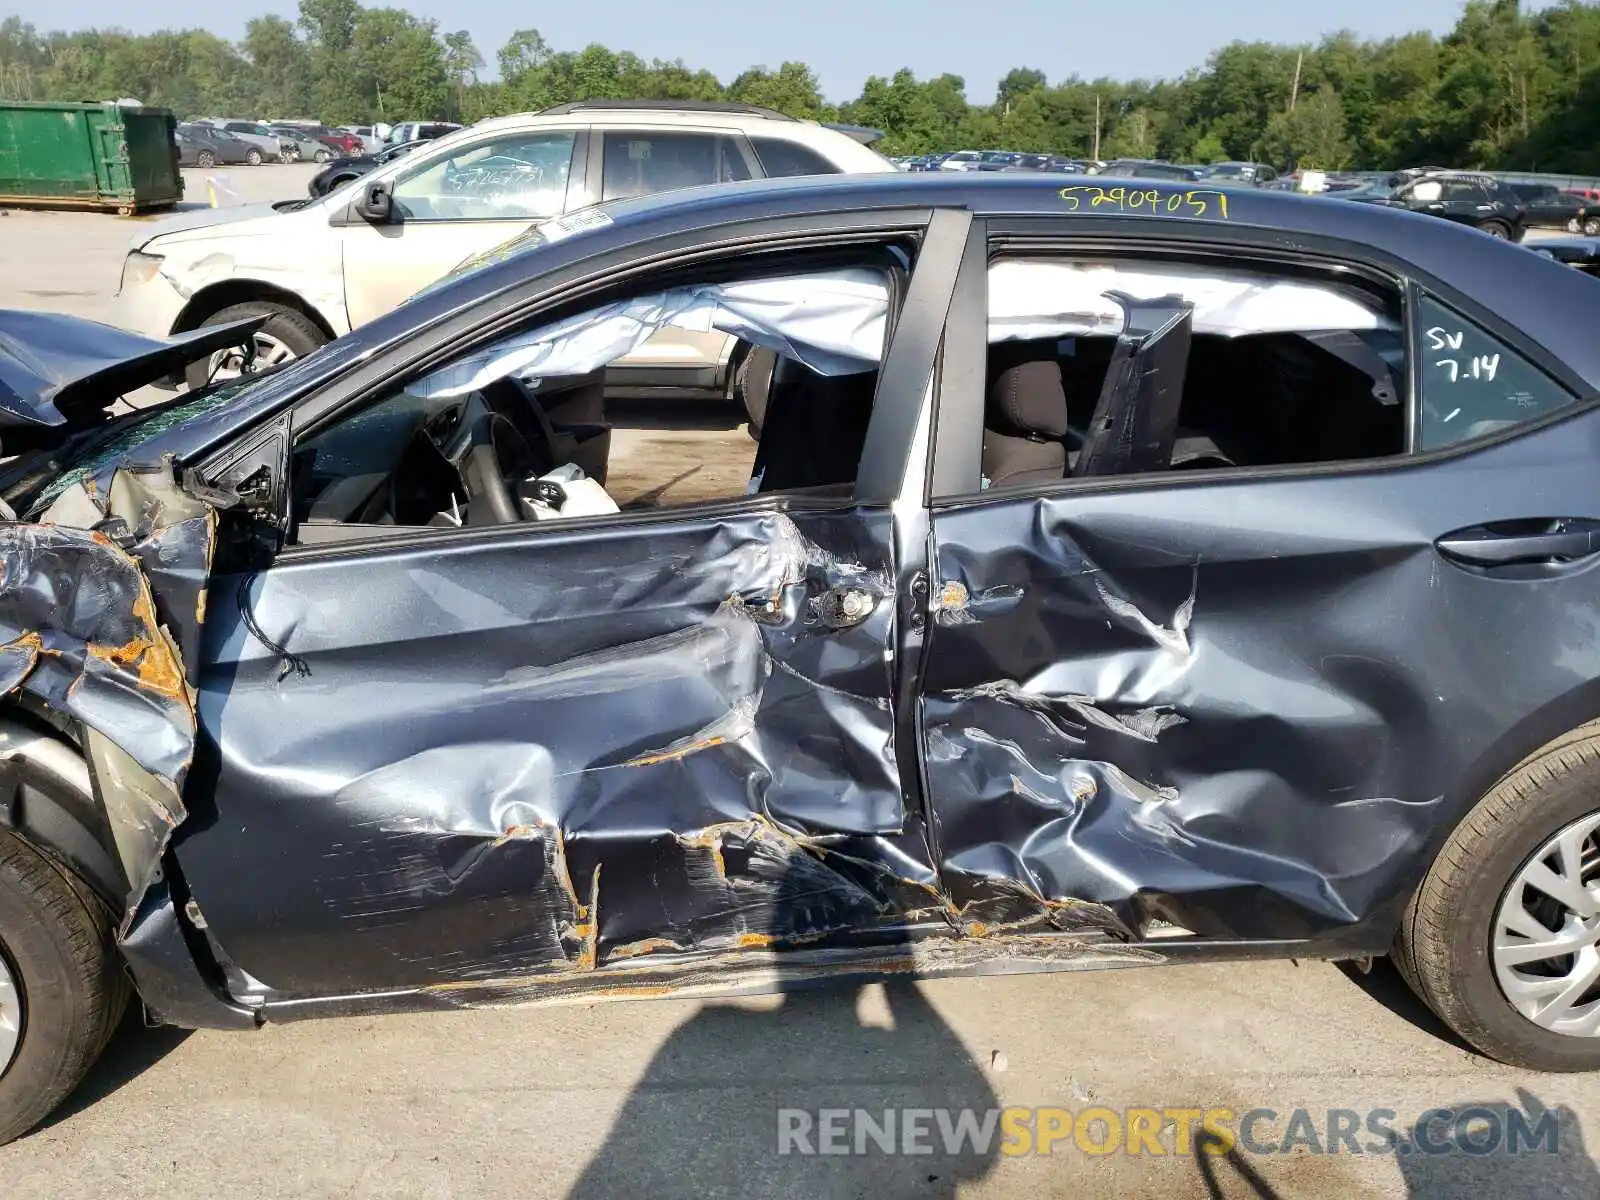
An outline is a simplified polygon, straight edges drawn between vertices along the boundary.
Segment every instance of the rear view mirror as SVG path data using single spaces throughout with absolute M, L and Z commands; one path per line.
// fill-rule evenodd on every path
M 384 182 L 362 183 L 360 195 L 354 206 L 358 214 L 371 223 L 378 224 L 388 223 L 392 217 L 392 199 L 388 184 Z

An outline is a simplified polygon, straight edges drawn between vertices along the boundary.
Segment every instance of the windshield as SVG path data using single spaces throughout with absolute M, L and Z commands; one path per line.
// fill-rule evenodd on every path
M 140 446 L 173 429 L 223 409 L 263 377 L 262 373 L 238 377 L 192 399 L 186 396 L 131 413 L 108 425 L 79 435 L 54 452 L 53 458 L 62 471 L 32 499 L 29 509 L 36 513 L 76 483 L 95 476 L 123 459 L 133 457 Z

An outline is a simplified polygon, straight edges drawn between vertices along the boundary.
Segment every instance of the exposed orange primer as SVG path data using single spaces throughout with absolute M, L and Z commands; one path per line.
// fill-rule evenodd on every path
M 697 741 L 667 752 L 642 756 L 625 761 L 621 765 L 627 767 L 645 766 L 680 760 L 700 751 L 728 743 L 728 738 L 719 735 Z
M 610 950 L 607 955 L 607 962 L 621 961 L 657 952 L 684 952 L 686 948 L 680 944 L 669 939 L 660 937 L 653 937 L 618 946 Z

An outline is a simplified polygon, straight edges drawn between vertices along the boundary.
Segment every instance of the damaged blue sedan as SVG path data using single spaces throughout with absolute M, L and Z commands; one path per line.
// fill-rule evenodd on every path
M 64 317 L 0 313 L 0 764 L 0 1141 L 41 1121 L 87 1071 L 132 994 L 156 1022 L 215 1029 L 372 1011 L 656 995 L 721 995 L 851 977 L 1056 971 L 1214 959 L 1394 957 L 1423 1000 L 1481 1053 L 1540 1071 L 1600 1067 L 1600 583 L 1600 369 L 1595 280 L 1549 259 L 1416 214 L 1178 183 L 916 175 L 763 182 L 628 201 L 544 223 L 318 353 L 130 412 L 118 400 L 144 384 L 249 353 L 251 321 L 157 342 Z M 641 428 L 606 393 L 606 368 L 661 333 L 737 341 L 763 381 L 760 430 L 719 439 L 666 395 Z

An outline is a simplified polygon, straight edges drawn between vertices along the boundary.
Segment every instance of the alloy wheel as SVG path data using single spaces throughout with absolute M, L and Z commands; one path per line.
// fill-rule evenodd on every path
M 0 948 L 0 1077 L 6 1073 L 14 1059 L 21 1040 L 22 1030 L 22 1000 L 20 984 L 2 948 Z
M 1501 898 L 1492 929 L 1492 958 L 1497 981 L 1508 1002 L 1525 1018 L 1553 1033 L 1583 1037 L 1600 1037 L 1600 813 L 1593 813 L 1564 827 L 1522 866 Z
M 255 357 L 250 369 L 252 373 L 293 360 L 297 356 L 285 343 L 270 334 L 259 332 L 254 335 Z M 236 378 L 245 373 L 244 357 L 241 350 L 234 348 L 215 353 L 209 361 L 208 378 L 214 383 Z

